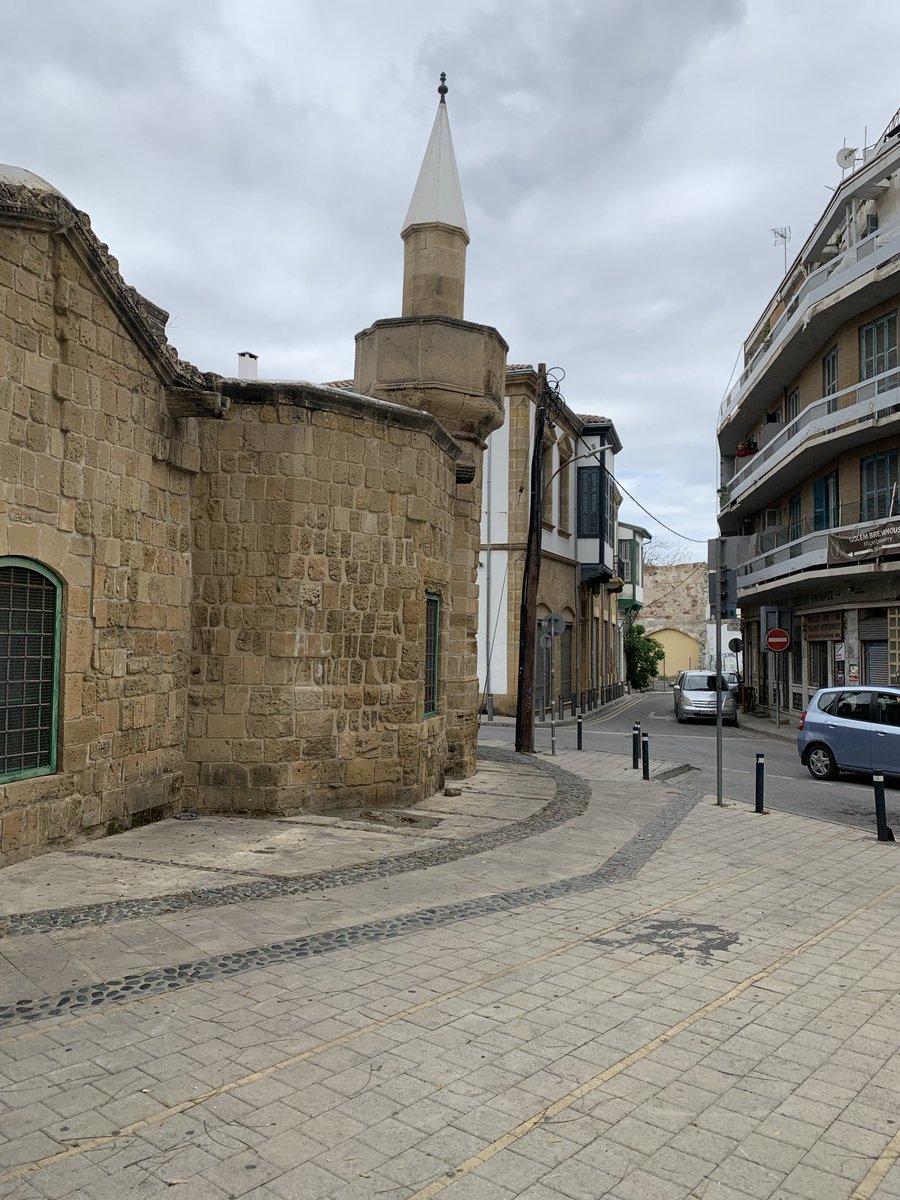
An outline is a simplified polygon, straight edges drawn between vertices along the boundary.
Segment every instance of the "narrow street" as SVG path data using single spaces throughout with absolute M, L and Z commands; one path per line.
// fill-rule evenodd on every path
M 755 765 L 757 752 L 765 755 L 765 801 L 767 808 L 848 824 L 859 828 L 874 829 L 874 809 L 871 782 L 869 777 L 844 775 L 833 781 L 815 781 L 800 763 L 793 736 L 784 728 L 780 737 L 757 721 L 745 720 L 738 729 L 723 728 L 723 793 L 727 799 L 754 804 L 755 795 Z M 583 744 L 585 748 L 630 756 L 633 723 L 639 721 L 650 737 L 651 761 L 664 760 L 688 764 L 695 770 L 683 780 L 714 794 L 716 783 L 716 731 L 714 722 L 677 723 L 670 694 L 660 691 L 639 694 L 605 712 L 592 713 L 583 724 Z M 509 724 L 482 722 L 480 734 L 481 741 L 513 746 L 515 729 Z M 900 837 L 900 785 L 888 779 L 886 797 L 888 818 Z M 575 749 L 577 728 L 569 724 L 557 727 L 557 749 Z M 536 726 L 535 750 L 550 752 L 550 721 Z
M 0 877 L 0 1196 L 7 1200 L 163 1200 L 435 1200 L 739 1200 L 775 1196 L 793 1200 L 887 1200 L 900 1194 L 899 1088 L 900 885 L 896 883 L 896 848 L 844 823 L 816 822 L 816 854 L 809 853 L 813 822 L 776 808 L 765 818 L 736 803 L 720 809 L 703 793 L 709 769 L 644 783 L 622 753 L 561 748 L 555 760 L 483 746 L 479 771 L 453 796 L 438 795 L 380 827 L 372 813 L 251 820 L 216 817 L 165 821 L 11 866 Z M 653 744 L 711 749 L 709 734 L 672 729 Z M 605 725 L 654 720 L 654 698 L 644 698 Z M 626 738 L 624 727 L 591 730 L 591 745 Z

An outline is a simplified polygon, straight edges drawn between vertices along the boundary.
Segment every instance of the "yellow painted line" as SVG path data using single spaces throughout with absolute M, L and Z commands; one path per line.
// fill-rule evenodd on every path
M 100 1135 L 28 1163 L 21 1164 L 0 1177 L 0 1184 L 14 1181 L 45 1167 L 107 1145 L 151 1127 L 215 1098 L 266 1078 L 336 1048 L 484 986 L 507 976 L 562 955 L 592 939 L 604 936 L 636 921 L 661 913 L 715 889 L 731 884 L 737 879 L 771 868 L 772 864 L 761 864 L 701 887 L 646 910 L 630 914 L 611 924 L 572 940 L 554 949 L 507 966 L 453 989 L 298 1053 L 161 1110 L 147 1118 L 143 1118 L 108 1135 Z M 81 1021 L 102 1019 L 103 1013 L 93 1011 L 65 1023 L 66 1028 Z M 161 995 L 138 998 L 129 1005 L 161 1000 Z M 211 988 L 215 983 L 205 981 L 193 986 Z M 29 1030 L 22 1038 L 36 1036 L 41 1030 Z M 19 1039 L 10 1037 L 3 1045 Z M 117 1011 L 125 1007 L 124 1003 L 117 1006 Z
M 531 1116 L 449 1172 L 435 1179 L 412 1195 L 408 1200 L 430 1200 L 539 1126 L 564 1111 L 673 1039 L 704 1017 L 724 1006 L 891 895 L 900 890 L 900 883 L 859 907 L 742 981 L 727 992 L 704 1005 L 631 1053 Z M 853 1195 L 852 1200 L 868 1200 L 900 1152 L 900 1132 L 897 1133 L 871 1171 L 871 1186 L 867 1185 L 868 1176 Z M 882 1163 L 886 1159 L 880 1174 L 875 1175 Z
M 900 1129 L 894 1135 L 852 1194 L 849 1200 L 869 1200 L 884 1179 L 891 1167 L 900 1156 Z

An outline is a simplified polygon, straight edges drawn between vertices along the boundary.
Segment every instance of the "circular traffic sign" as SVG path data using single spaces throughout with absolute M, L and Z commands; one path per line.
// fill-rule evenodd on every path
M 788 632 L 780 628 L 775 628 L 768 632 L 765 639 L 767 648 L 773 651 L 780 652 L 789 648 L 791 640 Z

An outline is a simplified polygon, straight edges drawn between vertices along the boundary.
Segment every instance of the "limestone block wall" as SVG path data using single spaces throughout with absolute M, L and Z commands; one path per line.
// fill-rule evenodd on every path
M 644 564 L 644 604 L 636 619 L 650 636 L 658 636 L 667 650 L 665 668 L 669 676 L 680 670 L 701 665 L 705 646 L 709 612 L 707 568 L 704 561 L 667 565 Z
M 454 460 L 428 431 L 386 421 L 373 400 L 370 411 L 342 412 L 294 397 L 293 403 L 234 403 L 225 420 L 201 422 L 201 470 L 192 483 L 194 597 L 186 797 L 192 805 L 220 810 L 282 812 L 413 801 L 441 786 L 446 753 L 447 687 L 443 687 L 437 717 L 424 717 L 425 592 L 442 595 L 442 633 L 449 622 Z M 442 638 L 441 679 L 447 675 L 446 638 Z
M 29 223 L 0 225 L 0 553 L 38 561 L 62 580 L 63 630 L 60 663 L 60 747 L 57 773 L 0 785 L 0 861 L 14 861 L 80 834 L 95 834 L 127 825 L 143 814 L 170 811 L 180 798 L 187 687 L 190 583 L 188 479 L 197 464 L 196 421 L 176 423 L 167 415 L 160 383 L 69 238 Z

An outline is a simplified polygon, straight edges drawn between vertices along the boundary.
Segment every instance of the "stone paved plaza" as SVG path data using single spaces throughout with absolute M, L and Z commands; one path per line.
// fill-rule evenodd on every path
M 572 751 L 529 761 L 484 745 L 479 773 L 455 796 L 437 796 L 407 813 L 285 818 L 171 820 L 15 865 L 0 874 L 0 1196 L 300 1200 L 372 1198 L 470 1200 L 840 1200 L 900 1197 L 900 887 L 895 846 L 842 826 L 730 804 L 720 809 L 665 763 L 647 783 L 619 756 Z

